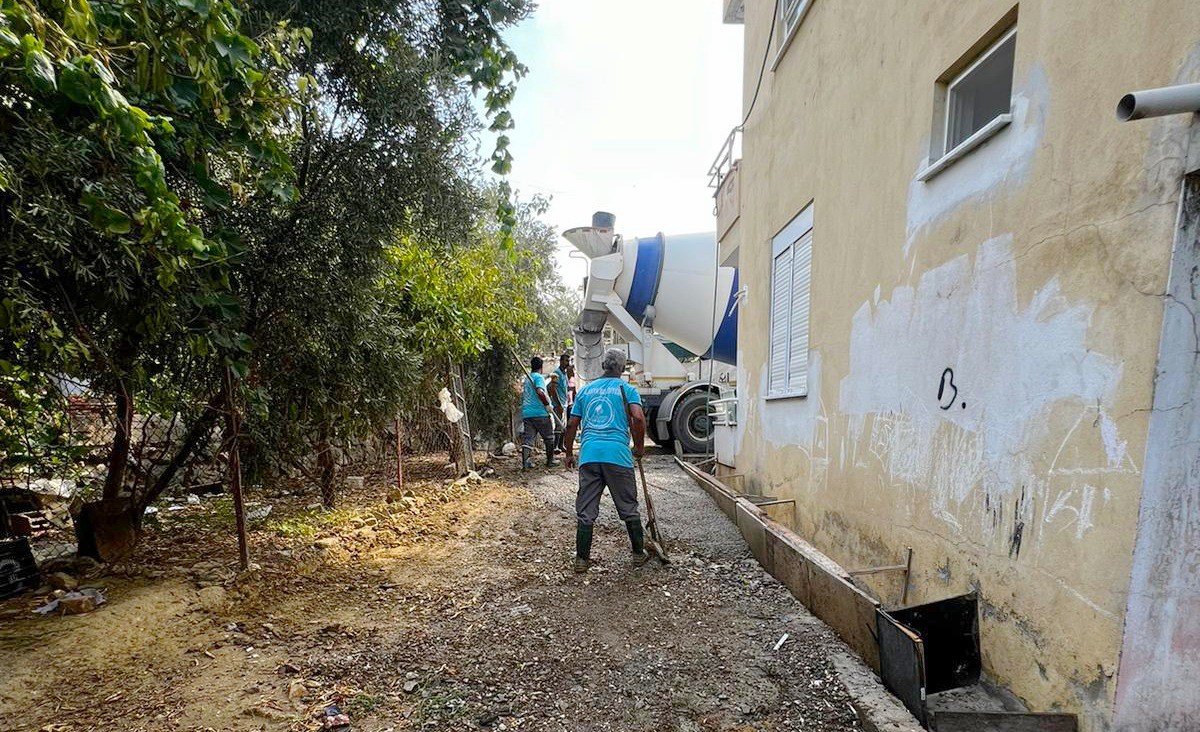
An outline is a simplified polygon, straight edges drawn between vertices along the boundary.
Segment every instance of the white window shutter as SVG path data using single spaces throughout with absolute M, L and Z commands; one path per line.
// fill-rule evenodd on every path
M 807 383 L 809 340 L 809 324 L 812 248 L 812 233 L 810 229 L 792 246 L 793 278 L 790 306 L 790 335 L 789 339 L 786 392 L 799 395 L 807 395 Z
M 789 315 L 792 303 L 793 249 L 789 247 L 776 256 L 773 264 L 770 343 L 770 359 L 768 393 L 779 393 L 786 390 L 789 331 L 791 327 Z

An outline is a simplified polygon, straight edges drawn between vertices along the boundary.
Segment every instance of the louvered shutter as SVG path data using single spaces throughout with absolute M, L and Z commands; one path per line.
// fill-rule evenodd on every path
M 790 320 L 789 316 L 792 302 L 793 250 L 790 246 L 775 257 L 773 265 L 771 317 L 770 367 L 768 393 L 780 393 L 786 390 Z
M 812 234 L 811 230 L 801 237 L 792 247 L 793 277 L 790 307 L 790 335 L 789 339 L 786 392 L 799 395 L 807 395 L 807 382 L 809 339 L 809 315 L 812 253 Z

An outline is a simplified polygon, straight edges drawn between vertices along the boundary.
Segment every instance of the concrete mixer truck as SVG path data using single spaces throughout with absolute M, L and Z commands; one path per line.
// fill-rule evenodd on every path
M 712 403 L 720 398 L 721 390 L 735 386 L 737 338 L 737 270 L 717 265 L 717 242 L 714 233 L 626 238 L 614 233 L 615 216 L 597 211 L 590 226 L 569 229 L 562 235 L 589 260 L 583 305 L 574 327 L 576 371 L 586 380 L 600 377 L 602 352 L 608 347 L 623 347 L 635 367 L 631 379 L 641 395 L 648 422 L 648 435 L 658 444 L 671 449 L 677 445 L 684 453 L 708 452 L 712 442 Z

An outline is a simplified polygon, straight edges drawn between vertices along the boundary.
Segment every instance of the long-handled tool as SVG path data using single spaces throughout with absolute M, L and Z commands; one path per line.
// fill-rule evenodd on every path
M 671 563 L 666 550 L 666 546 L 658 528 L 654 506 L 649 491 L 649 485 L 645 475 L 642 459 L 639 455 L 635 459 L 642 486 L 643 499 L 646 506 L 647 520 L 645 524 L 645 532 L 644 543 L 647 551 L 665 565 Z M 632 414 L 631 407 L 622 385 L 620 391 L 624 405 L 627 418 L 627 422 L 632 438 Z

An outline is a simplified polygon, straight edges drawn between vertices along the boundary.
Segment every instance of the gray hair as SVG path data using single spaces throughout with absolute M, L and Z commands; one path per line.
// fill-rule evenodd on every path
M 621 373 L 624 371 L 627 361 L 627 354 L 622 350 L 614 348 L 610 348 L 605 351 L 601 362 L 601 366 L 604 372 Z

